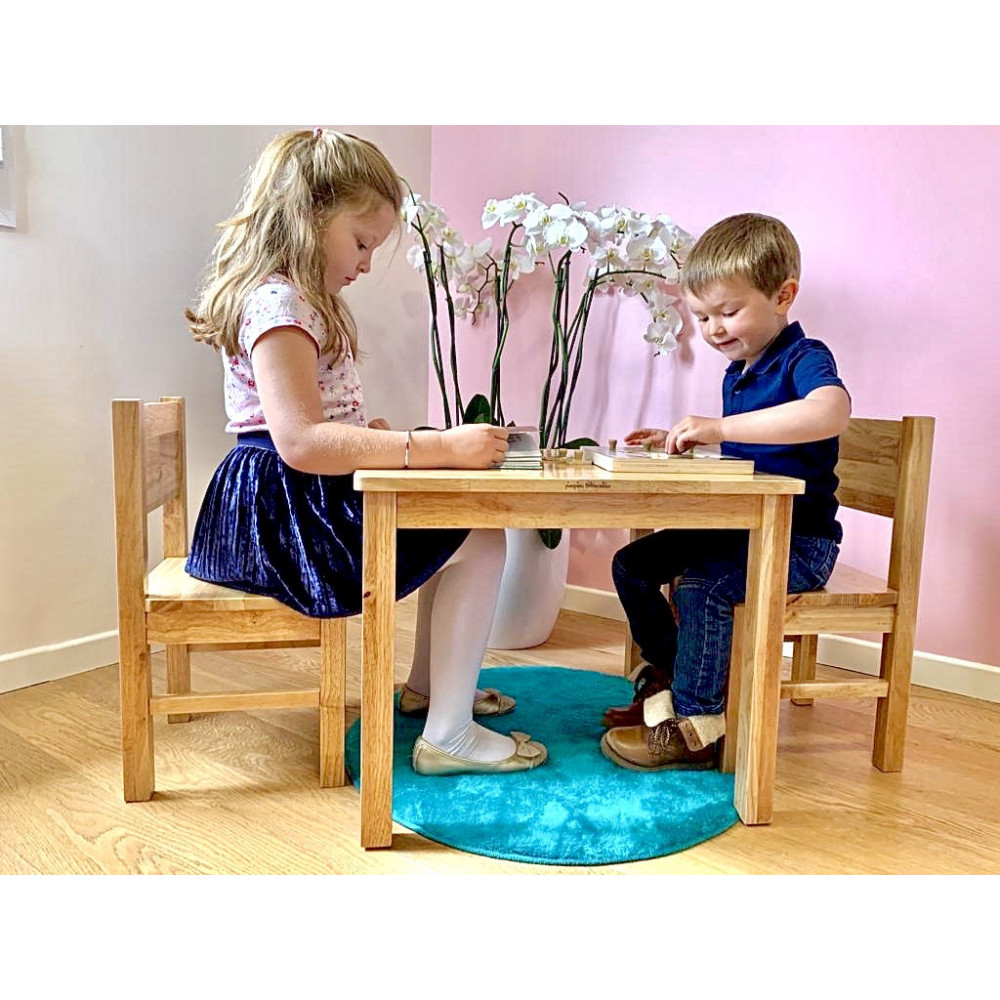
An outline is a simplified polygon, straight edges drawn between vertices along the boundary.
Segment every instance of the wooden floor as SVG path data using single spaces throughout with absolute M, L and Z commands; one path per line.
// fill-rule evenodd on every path
M 198 716 L 183 726 L 156 719 L 157 792 L 152 802 L 128 805 L 122 801 L 117 706 L 117 666 L 112 666 L 0 696 L 0 872 L 249 872 L 260 873 L 413 872 L 522 872 L 542 875 L 561 869 L 481 858 L 438 845 L 397 826 L 392 851 L 363 852 L 358 845 L 360 798 L 354 787 L 321 790 L 317 784 L 318 721 L 315 711 L 301 710 Z M 685 852 L 656 860 L 592 869 L 607 873 L 842 872 L 1000 873 L 1000 705 L 917 688 L 912 701 L 905 771 L 889 775 L 873 770 L 869 758 L 874 719 L 874 702 L 820 702 L 808 709 L 782 702 L 774 822 L 770 827 L 736 827 Z M 621 624 L 564 611 L 548 644 L 531 650 L 488 655 L 487 664 L 540 663 L 619 673 L 622 656 Z M 267 685 L 314 685 L 317 650 L 194 653 L 195 684 L 205 690 Z M 400 604 L 397 679 L 404 679 L 411 651 L 414 600 Z M 358 713 L 360 626 L 350 622 L 349 721 Z M 156 656 L 156 683 L 162 685 L 163 656 Z

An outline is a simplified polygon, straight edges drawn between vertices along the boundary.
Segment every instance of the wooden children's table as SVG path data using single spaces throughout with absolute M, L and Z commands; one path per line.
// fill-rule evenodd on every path
M 682 478 L 653 474 L 607 472 L 593 466 L 547 465 L 543 471 L 358 470 L 354 477 L 355 488 L 364 492 L 363 633 L 361 781 L 361 843 L 364 848 L 391 847 L 396 548 L 397 528 L 650 528 L 749 529 L 745 654 L 736 763 L 735 806 L 744 824 L 768 824 L 772 811 L 784 614 L 789 554 L 792 496 L 804 492 L 802 480 L 761 474 L 745 477 L 696 474 Z

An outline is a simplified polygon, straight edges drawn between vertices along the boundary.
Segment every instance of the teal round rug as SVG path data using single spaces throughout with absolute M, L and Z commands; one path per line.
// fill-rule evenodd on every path
M 429 839 L 473 854 L 541 864 L 600 865 L 652 858 L 680 851 L 721 833 L 739 820 L 733 804 L 734 777 L 714 771 L 670 771 L 642 773 L 618 767 L 603 756 L 600 749 L 602 711 L 610 705 L 629 703 L 633 688 L 627 680 L 590 671 L 553 667 L 512 667 L 483 669 L 478 685 L 496 688 L 516 698 L 517 708 L 507 716 L 476 720 L 499 732 L 525 731 L 548 747 L 549 761 L 535 770 L 496 775 L 421 776 L 412 770 L 409 757 L 424 720 L 394 713 L 393 820 Z M 360 719 L 348 731 L 346 742 L 347 768 L 354 784 L 360 784 Z

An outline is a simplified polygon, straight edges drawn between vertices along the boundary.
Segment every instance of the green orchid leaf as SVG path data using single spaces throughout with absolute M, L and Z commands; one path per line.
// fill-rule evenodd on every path
M 587 437 L 581 437 L 567 442 L 561 446 L 568 449 L 578 449 L 587 446 L 597 446 L 598 442 Z
M 489 401 L 483 394 L 476 394 L 469 402 L 463 416 L 463 423 L 491 423 L 491 410 Z
M 537 529 L 541 540 L 547 549 L 553 550 L 559 545 L 562 535 L 562 529 Z

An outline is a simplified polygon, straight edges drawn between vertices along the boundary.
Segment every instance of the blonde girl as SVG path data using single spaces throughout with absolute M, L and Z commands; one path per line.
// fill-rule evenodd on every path
M 384 419 L 367 420 L 362 389 L 355 366 L 358 332 L 340 291 L 370 270 L 372 255 L 397 227 L 404 185 L 382 153 L 369 141 L 324 128 L 280 134 L 264 149 L 252 171 L 236 215 L 225 221 L 195 309 L 186 312 L 194 338 L 215 347 L 223 361 L 227 429 L 237 440 L 215 474 L 200 510 L 187 569 L 196 578 L 272 597 L 311 617 L 357 615 L 361 606 L 362 502 L 350 475 L 358 468 L 487 468 L 507 452 L 506 430 L 486 425 L 469 425 L 443 431 L 393 431 Z M 546 749 L 523 734 L 507 737 L 477 724 L 472 715 L 502 715 L 514 709 L 513 698 L 475 687 L 493 617 L 505 552 L 502 532 L 481 530 L 402 531 L 397 540 L 397 597 L 420 588 L 413 666 L 400 698 L 400 711 L 428 716 L 414 748 L 413 767 L 424 775 L 524 770 L 545 762 Z

